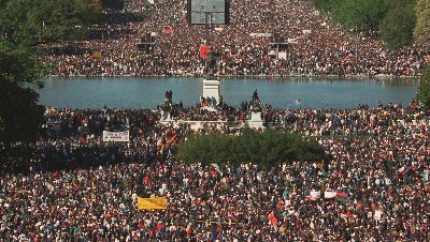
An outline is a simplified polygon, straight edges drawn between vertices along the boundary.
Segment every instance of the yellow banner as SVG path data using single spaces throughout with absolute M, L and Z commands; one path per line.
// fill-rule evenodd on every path
M 92 57 L 95 58 L 101 58 L 101 50 L 93 50 L 92 53 Z
M 138 197 L 137 204 L 138 209 L 141 210 L 151 210 L 160 209 L 162 210 L 167 209 L 168 203 L 167 199 L 163 197 L 147 198 Z

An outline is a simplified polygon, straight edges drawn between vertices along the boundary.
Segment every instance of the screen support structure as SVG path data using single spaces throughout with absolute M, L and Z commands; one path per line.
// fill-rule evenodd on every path
M 205 12 L 205 31 L 206 31 L 205 35 L 205 39 L 206 45 L 210 47 L 212 34 L 212 12 Z M 213 76 L 213 71 L 214 59 L 213 52 L 212 48 L 208 49 L 210 50 L 209 55 L 206 61 L 206 68 L 205 68 L 208 76 Z
M 211 48 L 211 43 L 213 36 L 212 29 L 213 25 L 226 25 L 230 24 L 230 0 L 187 0 L 187 13 L 188 23 L 191 25 L 204 25 L 205 30 L 205 44 L 209 50 L 209 56 L 205 57 L 205 65 L 203 75 L 213 76 L 214 72 L 215 61 L 214 52 L 214 48 Z

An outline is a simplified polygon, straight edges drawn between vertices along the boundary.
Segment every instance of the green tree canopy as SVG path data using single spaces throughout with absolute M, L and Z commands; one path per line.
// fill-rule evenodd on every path
M 324 11 L 331 12 L 336 5 L 341 1 L 339 0 L 312 0 L 315 7 L 316 8 L 321 11 Z
M 416 22 L 416 17 L 415 10 L 416 0 L 394 0 L 389 4 L 391 5 L 390 9 L 388 13 L 384 18 L 381 25 L 382 37 L 385 42 L 387 47 L 392 50 L 397 49 L 401 47 L 413 43 L 413 30 L 415 26 Z
M 46 42 L 61 41 L 73 39 L 84 29 L 85 25 L 98 21 L 102 12 L 103 7 L 122 7 L 122 0 L 46 0 L 2 0 L 0 4 L 0 151 L 10 148 L 14 143 L 28 143 L 36 138 L 39 126 L 43 117 L 44 108 L 38 104 L 38 94 L 28 86 L 32 85 L 45 74 L 46 67 L 38 63 L 32 47 L 41 41 Z
M 31 83 L 38 79 L 43 73 L 44 68 L 40 66 L 30 52 L 28 52 L 25 48 L 17 47 L 12 48 L 3 43 L 0 43 L 0 135 L 0 151 L 17 142 L 28 143 L 36 138 L 40 123 L 43 117 L 44 106 L 37 105 L 38 95 L 34 90 L 23 86 L 27 83 Z
M 99 21 L 101 18 L 102 12 L 102 4 L 101 0 L 74 0 L 75 5 L 74 6 L 76 10 L 76 15 L 85 23 L 93 23 Z
M 191 163 L 200 162 L 205 165 L 213 163 L 219 163 L 230 162 L 233 164 L 239 164 L 245 162 L 250 162 L 269 166 L 278 163 L 293 161 L 310 161 L 321 160 L 323 156 L 323 150 L 319 144 L 314 140 L 293 134 L 289 134 L 281 131 L 268 131 L 261 133 L 247 129 L 241 136 L 231 136 L 219 134 L 205 135 L 194 135 L 187 137 L 187 141 L 179 145 L 179 152 L 177 158 Z
M 429 107 L 430 107 L 430 66 L 427 64 L 424 69 L 424 70 L 418 89 L 418 98 L 421 104 L 422 103 L 424 106 Z
M 103 6 L 101 0 L 40 0 L 36 1 L 32 0 L 6 0 L 0 10 L 0 36 L 3 41 L 7 41 L 13 43 L 21 43 L 32 44 L 41 41 L 48 42 L 69 40 L 81 37 L 85 30 L 86 25 L 97 22 L 101 20 Z
M 388 11 L 389 7 L 387 1 L 388 0 L 345 0 L 339 2 L 333 10 L 333 20 L 341 24 L 344 28 L 349 29 L 357 29 L 361 31 L 374 30 L 378 29 L 379 26 Z
M 344 29 L 354 29 L 360 31 L 377 30 L 381 30 L 381 36 L 389 50 L 394 50 L 412 43 L 414 39 L 421 43 L 430 42 L 430 0 L 313 0 L 314 7 L 322 11 L 331 12 L 333 20 L 341 25 Z
M 425 43 L 429 41 L 430 41 L 430 0 L 418 0 L 416 8 L 417 23 L 414 32 L 414 37 L 417 42 L 421 43 Z
M 102 0 L 103 7 L 105 8 L 118 9 L 122 9 L 124 6 L 124 1 L 122 0 Z

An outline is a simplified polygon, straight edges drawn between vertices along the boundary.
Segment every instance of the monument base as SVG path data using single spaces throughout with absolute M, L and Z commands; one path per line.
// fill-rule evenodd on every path
M 214 97 L 215 98 L 218 103 L 220 99 L 219 92 L 219 87 L 220 83 L 218 80 L 214 79 L 207 79 L 203 80 L 203 98 L 210 98 Z
M 162 110 L 159 112 L 161 113 L 160 122 L 165 123 L 171 122 L 174 120 L 171 117 L 170 113 L 166 111 Z
M 251 112 L 250 117 L 251 118 L 247 120 L 246 123 L 247 126 L 252 129 L 260 129 L 264 130 L 265 128 L 263 124 L 264 124 L 264 122 L 261 117 L 261 112 Z

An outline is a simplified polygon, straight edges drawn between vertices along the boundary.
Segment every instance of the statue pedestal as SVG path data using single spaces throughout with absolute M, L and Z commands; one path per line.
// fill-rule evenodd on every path
M 218 80 L 214 79 L 212 80 L 207 79 L 203 80 L 203 98 L 208 98 L 206 97 L 212 98 L 210 97 L 215 97 L 217 104 L 220 100 L 219 91 L 219 86 L 220 82 Z
M 246 121 L 247 126 L 252 129 L 263 129 L 264 131 L 265 127 L 263 125 L 263 121 L 261 117 L 261 112 L 251 112 L 250 117 L 251 118 Z
M 160 122 L 163 123 L 173 122 L 173 118 L 172 120 L 170 113 L 166 111 L 162 110 L 159 112 L 161 113 Z

